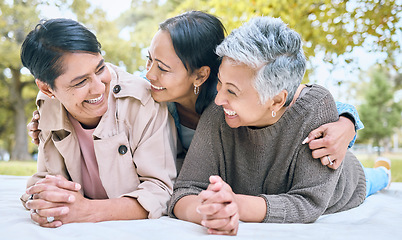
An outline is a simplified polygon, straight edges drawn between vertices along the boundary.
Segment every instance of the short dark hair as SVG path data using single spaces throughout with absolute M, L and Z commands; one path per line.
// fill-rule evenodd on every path
M 190 11 L 168 19 L 160 24 L 160 29 L 163 30 L 168 31 L 171 37 L 175 51 L 187 70 L 191 73 L 195 70 L 205 66 L 210 67 L 210 73 L 209 77 L 202 86 L 196 103 L 196 112 L 201 114 L 211 101 L 213 101 L 216 94 L 217 75 L 221 61 L 215 53 L 216 46 L 220 44 L 225 39 L 225 28 L 219 19 L 212 15 L 199 11 Z
M 57 18 L 59 19 L 42 20 L 26 37 L 21 48 L 21 55 L 20 55 L 23 66 L 29 69 L 32 75 L 37 79 L 48 84 L 53 90 L 55 87 L 54 80 L 62 74 L 64 73 L 62 58 L 65 53 L 83 52 L 87 52 L 96 54 L 101 52 L 101 45 L 94 34 L 81 24 L 76 21 L 69 19 Z

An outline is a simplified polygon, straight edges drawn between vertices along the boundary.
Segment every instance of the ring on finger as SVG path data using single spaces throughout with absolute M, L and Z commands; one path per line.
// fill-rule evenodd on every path
M 328 154 L 327 156 L 329 163 L 329 165 L 333 165 L 333 161 L 335 160 L 331 160 Z
M 52 223 L 54 221 L 54 217 L 48 217 L 46 218 L 48 223 Z

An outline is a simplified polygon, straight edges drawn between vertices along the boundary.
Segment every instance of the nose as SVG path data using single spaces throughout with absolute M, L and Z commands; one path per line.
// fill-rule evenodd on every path
M 149 64 L 151 65 L 147 66 L 147 71 L 146 75 L 145 75 L 148 80 L 151 81 L 155 81 L 156 79 L 156 75 L 154 69 L 154 64 Z
M 221 106 L 225 104 L 226 103 L 227 103 L 226 97 L 224 95 L 223 91 L 220 89 L 219 88 L 217 94 L 215 98 L 215 103 L 216 105 Z
M 92 82 L 91 91 L 92 94 L 101 94 L 105 92 L 106 85 L 107 81 L 107 79 L 102 79 L 102 77 L 95 75 Z

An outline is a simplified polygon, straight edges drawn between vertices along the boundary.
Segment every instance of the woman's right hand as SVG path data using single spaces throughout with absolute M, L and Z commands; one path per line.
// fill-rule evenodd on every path
M 201 201 L 201 205 L 197 207 L 197 211 L 202 217 L 201 225 L 208 228 L 208 233 L 218 235 L 237 235 L 239 224 L 239 211 L 235 196 L 236 194 L 232 191 L 231 187 L 218 176 L 210 176 L 210 183 L 207 189 L 201 192 L 198 197 Z
M 28 122 L 27 128 L 29 132 L 28 131 L 28 135 L 32 138 L 31 142 L 37 145 L 39 145 L 39 135 L 40 131 L 38 128 L 39 121 L 40 117 L 38 110 L 36 110 L 33 112 L 33 116 L 30 122 L 29 124 Z
M 70 212 L 70 205 L 76 201 L 77 194 L 81 187 L 78 183 L 71 182 L 61 176 L 55 176 L 47 175 L 46 178 L 39 181 L 33 186 L 27 189 L 26 193 L 34 197 L 26 202 L 26 207 L 31 210 L 31 219 L 43 227 L 58 227 L 65 223 L 61 221 L 61 218 Z M 54 217 L 55 221 L 49 223 L 46 217 Z

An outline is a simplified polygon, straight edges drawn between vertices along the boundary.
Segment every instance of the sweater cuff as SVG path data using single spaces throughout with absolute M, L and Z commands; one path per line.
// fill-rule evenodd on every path
M 266 215 L 262 222 L 267 223 L 267 222 L 274 223 L 283 223 L 285 218 L 285 207 L 283 203 L 283 199 L 281 200 L 278 196 L 262 194 L 258 196 L 261 197 L 265 200 L 267 209 Z

